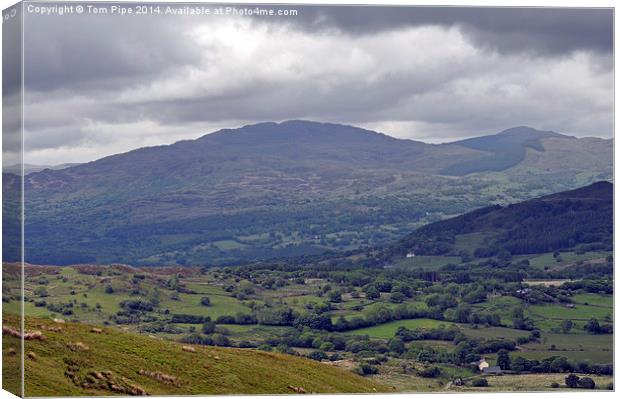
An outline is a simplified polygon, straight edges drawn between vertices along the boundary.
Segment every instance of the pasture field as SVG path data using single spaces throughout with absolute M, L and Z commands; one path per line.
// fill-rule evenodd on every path
M 437 270 L 446 265 L 451 264 L 457 264 L 461 262 L 461 258 L 454 256 L 426 256 L 418 255 L 412 258 L 406 258 L 398 262 L 395 266 L 400 267 L 407 268 L 418 269 L 422 268 L 430 270 Z
M 536 374 L 514 375 L 490 376 L 484 377 L 487 379 L 489 386 L 483 388 L 477 387 L 473 387 L 469 384 L 465 386 L 460 386 L 451 385 L 450 391 L 474 391 L 487 392 L 548 391 L 552 389 L 566 391 L 566 390 L 575 391 L 565 386 L 565 380 L 566 374 L 558 373 L 556 374 Z M 607 390 L 607 385 L 613 382 L 613 378 L 608 376 L 602 376 L 579 374 L 577 375 L 581 377 L 590 377 L 595 381 L 597 390 Z M 552 383 L 558 383 L 560 388 L 551 388 Z
M 503 327 L 485 326 L 474 328 L 468 325 L 462 325 L 461 330 L 467 335 L 473 337 L 477 337 L 489 339 L 502 339 L 515 340 L 520 337 L 525 337 L 529 334 L 526 331 Z
M 210 306 L 201 305 L 201 295 L 191 294 L 178 294 L 179 299 L 166 299 L 162 301 L 160 306 L 171 310 L 176 314 L 188 314 L 204 316 L 208 316 L 214 318 L 225 315 L 234 315 L 238 313 L 248 313 L 251 311 L 249 307 L 245 306 L 241 302 L 234 298 L 216 295 L 210 296 Z
M 578 304 L 571 308 L 557 304 L 550 305 L 546 304 L 544 305 L 533 305 L 528 308 L 528 312 L 534 317 L 540 317 L 544 319 L 557 320 L 562 320 L 566 319 L 582 321 L 586 321 L 593 317 L 599 319 L 609 319 L 610 321 L 613 314 L 613 309 L 605 307 Z
M 372 338 L 381 338 L 388 339 L 394 336 L 399 327 L 405 327 L 411 329 L 427 329 L 444 327 L 447 328 L 456 324 L 455 323 L 430 319 L 409 319 L 407 320 L 403 320 L 395 321 L 371 327 L 349 331 L 348 334 L 355 335 L 367 335 Z
M 613 336 L 608 334 L 604 335 L 592 335 L 581 332 L 577 334 L 566 334 L 552 333 L 544 334 L 540 342 L 533 342 L 522 345 L 524 351 L 518 353 L 519 355 L 523 354 L 525 358 L 533 356 L 532 352 L 537 352 L 541 354 L 536 358 L 541 358 L 553 356 L 564 356 L 576 361 L 583 360 L 587 360 L 594 363 L 609 363 L 613 362 Z M 544 355 L 549 354 L 549 356 Z
M 511 321 L 511 317 L 510 313 L 512 308 L 513 307 L 521 303 L 519 299 L 512 296 L 490 296 L 486 301 L 479 303 L 473 305 L 474 308 L 482 309 L 488 311 L 497 313 L 500 315 L 502 323 L 506 325 L 510 325 Z
M 573 297 L 573 301 L 578 304 L 593 306 L 598 306 L 610 309 L 613 309 L 614 300 L 613 295 L 609 295 L 593 294 L 587 293 L 589 294 L 578 294 Z
M 595 251 L 579 254 L 573 251 L 566 251 L 560 253 L 559 259 L 554 258 L 552 252 L 538 255 L 525 255 L 515 256 L 515 261 L 526 259 L 530 262 L 530 265 L 541 269 L 549 268 L 550 269 L 564 267 L 579 262 L 603 260 L 608 256 L 612 255 L 612 252 L 606 251 Z

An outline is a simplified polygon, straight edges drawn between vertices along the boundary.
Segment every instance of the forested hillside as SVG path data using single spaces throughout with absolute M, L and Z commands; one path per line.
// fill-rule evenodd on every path
M 456 244 L 459 237 L 477 235 L 482 238 L 472 254 L 479 257 L 490 257 L 505 253 L 513 255 L 542 253 L 552 251 L 574 249 L 583 251 L 602 250 L 611 250 L 613 243 L 613 185 L 608 182 L 598 182 L 588 186 L 506 206 L 495 205 L 487 207 L 453 218 L 427 225 L 416 230 L 412 234 L 400 241 L 396 248 L 401 253 L 411 251 L 421 255 L 459 255 Z

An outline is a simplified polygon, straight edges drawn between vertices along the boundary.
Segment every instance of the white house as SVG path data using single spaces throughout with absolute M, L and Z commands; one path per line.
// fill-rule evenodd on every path
M 473 363 L 476 364 L 479 370 L 482 371 L 487 368 L 489 368 L 489 363 L 484 359 L 486 358 L 483 358 L 478 361 Z

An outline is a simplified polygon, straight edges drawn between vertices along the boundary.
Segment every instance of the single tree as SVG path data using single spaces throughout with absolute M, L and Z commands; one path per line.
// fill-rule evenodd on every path
M 596 334 L 600 333 L 601 329 L 600 325 L 597 319 L 595 318 L 591 318 L 584 327 L 585 330 L 592 334 Z
M 564 333 L 569 333 L 571 330 L 573 326 L 573 322 L 572 321 L 567 319 L 568 320 L 563 320 L 561 324 L 561 328 Z
M 376 287 L 371 285 L 371 286 L 368 287 L 365 292 L 365 297 L 370 300 L 377 299 L 380 297 L 380 294 Z
M 498 351 L 497 364 L 501 369 L 506 370 L 510 370 L 511 368 L 511 361 L 509 353 L 506 349 L 502 349 Z
M 389 340 L 388 346 L 390 351 L 398 354 L 402 354 L 405 350 L 405 345 L 403 341 L 399 338 L 393 338 Z
M 211 334 L 215 332 L 215 324 L 208 316 L 207 318 L 203 324 L 202 328 L 202 332 L 205 334 Z

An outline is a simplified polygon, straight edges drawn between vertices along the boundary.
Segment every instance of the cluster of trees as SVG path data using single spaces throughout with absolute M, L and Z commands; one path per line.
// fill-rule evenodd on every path
M 232 345 L 231 341 L 226 335 L 218 333 L 208 334 L 208 335 L 197 333 L 195 333 L 182 338 L 180 342 L 191 344 L 201 345 L 220 346 L 227 347 Z
M 596 318 L 591 318 L 584 326 L 584 330 L 592 334 L 613 334 L 613 324 L 608 323 L 601 325 Z
M 454 341 L 457 345 L 453 352 L 453 363 L 459 365 L 465 365 L 479 360 L 483 354 L 495 353 L 504 350 L 510 351 L 516 349 L 516 344 L 514 341 L 499 339 L 492 340 L 476 339 L 470 339 L 461 334 Z
M 234 316 L 228 315 L 224 315 L 217 317 L 216 322 L 218 324 L 231 324 L 246 325 L 257 324 L 258 321 L 255 315 L 251 314 L 238 313 Z
M 186 314 L 173 314 L 171 317 L 170 321 L 171 323 L 194 324 L 201 324 L 205 322 L 205 316 Z
M 73 315 L 73 311 L 74 303 L 72 302 L 67 302 L 65 303 L 48 303 L 47 302 L 46 307 L 49 311 L 67 316 Z
M 574 291 L 582 290 L 586 292 L 595 293 L 613 294 L 613 279 L 609 278 L 593 279 L 589 278 L 583 280 L 564 282 L 560 288 L 567 290 Z M 611 276 L 613 273 L 613 268 L 608 275 Z
M 447 328 L 425 329 L 420 329 L 412 330 L 402 326 L 396 330 L 395 337 L 399 338 L 405 342 L 408 342 L 418 340 L 431 340 L 454 341 L 457 336 L 460 332 L 458 328 Z
M 540 360 L 526 359 L 518 355 L 506 369 L 518 372 L 549 373 L 572 372 L 591 374 L 608 375 L 613 375 L 613 365 L 600 365 L 594 364 L 584 361 L 575 362 L 561 356 L 554 356 Z

